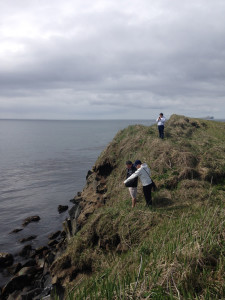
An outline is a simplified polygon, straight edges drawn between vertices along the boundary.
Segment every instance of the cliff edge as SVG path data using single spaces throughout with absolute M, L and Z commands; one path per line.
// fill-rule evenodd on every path
M 60 298 L 69 299 L 206 299 L 222 299 L 225 295 L 223 280 L 224 262 L 224 206 L 225 184 L 225 123 L 191 118 L 173 115 L 166 123 L 164 140 L 159 139 L 156 125 L 150 126 L 134 125 L 121 130 L 101 154 L 92 169 L 88 172 L 86 184 L 82 192 L 73 199 L 74 204 L 64 225 L 67 236 L 67 247 L 63 254 L 54 261 L 51 267 L 52 281 Z M 150 166 L 153 178 L 157 186 L 157 191 L 153 192 L 153 209 L 149 210 L 145 206 L 141 185 L 139 182 L 137 206 L 132 210 L 130 197 L 123 183 L 126 174 L 125 161 L 140 159 Z

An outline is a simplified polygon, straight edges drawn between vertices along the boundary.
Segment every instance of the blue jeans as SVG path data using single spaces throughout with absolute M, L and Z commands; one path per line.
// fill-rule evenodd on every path
M 159 125 L 158 128 L 159 132 L 159 136 L 162 140 L 164 137 L 164 125 Z

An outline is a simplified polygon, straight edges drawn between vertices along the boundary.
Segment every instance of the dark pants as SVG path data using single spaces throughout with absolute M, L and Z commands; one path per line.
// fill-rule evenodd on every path
M 143 190 L 146 202 L 146 204 L 149 205 L 147 206 L 152 205 L 151 191 L 152 189 L 152 183 L 146 186 L 143 186 Z
M 158 127 L 159 133 L 159 137 L 163 139 L 164 137 L 164 125 L 159 125 Z

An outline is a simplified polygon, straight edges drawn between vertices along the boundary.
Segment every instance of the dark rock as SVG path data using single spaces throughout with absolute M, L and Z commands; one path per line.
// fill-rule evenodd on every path
M 77 204 L 84 199 L 82 197 L 78 197 L 76 196 L 75 198 L 70 200 L 70 202 L 74 203 L 72 204 Z
M 30 254 L 32 250 L 32 246 L 31 245 L 27 245 L 23 247 L 23 249 L 19 252 L 19 256 L 25 257 L 30 255 Z
M 94 171 L 99 175 L 97 176 L 101 176 L 105 177 L 109 176 L 114 168 L 115 163 L 114 159 L 113 161 L 110 161 L 110 159 L 106 158 L 100 165 L 96 166 Z
M 58 208 L 58 212 L 61 213 L 62 213 L 68 209 L 68 206 L 67 205 L 63 206 L 64 205 L 59 205 Z
M 60 235 L 61 238 L 65 239 L 66 237 L 66 232 L 64 231 L 62 231 Z
M 26 238 L 24 238 L 18 241 L 21 243 L 22 243 L 33 240 L 34 239 L 38 236 L 34 235 L 32 236 L 30 236 Z
M 32 222 L 37 222 L 41 219 L 40 218 L 39 216 L 31 216 L 29 217 L 24 220 L 22 225 L 24 226 L 28 226 L 27 225 Z
M 23 275 L 19 276 L 15 276 L 3 287 L 2 292 L 2 299 L 7 299 L 7 296 L 13 293 L 14 291 L 21 290 L 30 283 L 30 279 L 29 279 L 28 275 Z
M 46 256 L 46 261 L 49 266 L 53 263 L 55 259 L 55 255 L 51 252 Z
M 57 232 L 51 234 L 47 237 L 51 240 L 56 239 L 61 233 L 61 231 L 57 231 Z
M 12 254 L 8 253 L 0 252 L 0 268 L 4 268 L 9 266 L 13 264 L 14 259 Z
M 22 228 L 17 228 L 15 229 L 10 232 L 11 233 L 17 233 L 23 230 Z
M 53 246 L 54 246 L 59 243 L 57 240 L 51 240 L 48 242 L 48 246 L 52 247 Z
M 31 259 L 27 261 L 23 266 L 23 267 L 27 267 L 34 266 L 36 265 L 36 261 L 33 259 Z
M 17 263 L 8 268 L 7 269 L 10 274 L 14 275 L 19 272 L 19 271 L 22 267 L 22 264 L 21 263 Z
M 89 170 L 86 176 L 86 181 L 90 175 L 93 174 L 93 171 Z
M 43 256 L 43 252 L 46 250 L 48 250 L 50 249 L 46 246 L 42 246 L 36 249 L 35 250 L 36 254 L 42 254 Z
M 36 289 L 33 289 L 29 291 L 25 291 L 20 294 L 20 300 L 33 300 L 34 298 L 35 297 L 41 294 L 42 293 L 42 289 L 38 288 L 34 288 Z M 42 297 L 38 298 L 41 299 L 41 298 Z
M 37 267 L 33 266 L 28 266 L 30 267 L 23 267 L 17 274 L 18 276 L 27 275 L 32 276 L 30 277 L 35 276 L 33 275 L 37 273 Z
M 16 300 L 20 299 L 20 297 L 21 291 L 14 291 L 12 294 L 11 293 L 7 299 L 8 300 L 15 300 L 16 298 Z M 3 298 L 1 299 L 5 299 L 7 298 Z
M 77 192 L 77 196 L 80 197 L 81 197 L 81 192 Z

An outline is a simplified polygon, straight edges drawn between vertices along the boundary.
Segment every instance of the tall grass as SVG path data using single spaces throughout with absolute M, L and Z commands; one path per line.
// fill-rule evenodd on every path
M 225 295 L 220 281 L 224 270 L 224 245 L 222 239 L 224 232 L 224 208 L 220 206 L 211 207 L 207 210 L 202 207 L 193 211 L 191 210 L 176 217 L 168 218 L 158 226 L 141 242 L 139 246 L 128 253 L 123 259 L 123 269 L 117 268 L 113 268 L 113 261 L 110 269 L 104 270 L 104 274 L 99 274 L 88 282 L 83 282 L 78 288 L 68 295 L 68 299 L 158 299 L 221 299 Z M 121 258 L 117 257 L 118 262 Z

